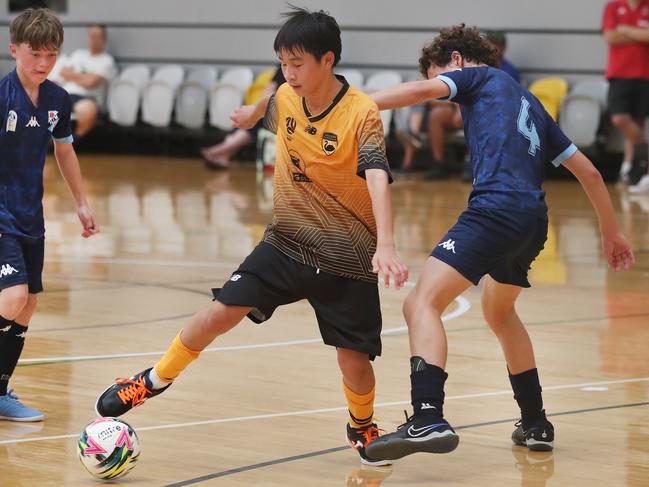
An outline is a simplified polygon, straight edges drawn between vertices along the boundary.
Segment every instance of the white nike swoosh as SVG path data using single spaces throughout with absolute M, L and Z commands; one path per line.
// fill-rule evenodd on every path
M 11 327 L 11 325 L 8 326 L 4 328 L 0 329 L 0 331 L 4 332 L 8 331 Z
M 416 428 L 412 426 L 408 428 L 408 434 L 413 437 L 416 437 L 421 436 L 431 431 L 435 430 L 438 426 L 439 425 L 435 425 L 431 426 L 427 426 L 422 428 Z

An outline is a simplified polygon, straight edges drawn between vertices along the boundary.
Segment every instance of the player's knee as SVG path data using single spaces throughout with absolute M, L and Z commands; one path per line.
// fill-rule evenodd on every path
M 482 306 L 483 315 L 488 324 L 492 329 L 496 333 L 507 327 L 510 322 L 510 319 L 515 310 L 513 306 L 506 306 L 506 307 L 494 305 L 483 299 Z
M 344 376 L 358 376 L 366 372 L 371 366 L 368 355 L 363 353 L 347 349 L 339 348 L 337 350 L 337 356 L 339 367 Z
M 1 294 L 2 308 L 2 314 L 5 319 L 14 320 L 23 310 L 27 304 L 29 299 L 29 293 L 26 285 L 20 285 L 19 286 L 15 286 L 3 290 Z
M 627 124 L 631 121 L 631 117 L 627 114 L 616 114 L 612 115 L 611 120 L 614 126 L 619 127 L 624 126 Z

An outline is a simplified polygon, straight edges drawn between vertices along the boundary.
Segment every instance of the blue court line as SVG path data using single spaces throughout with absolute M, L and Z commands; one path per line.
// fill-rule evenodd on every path
M 345 450 L 351 447 L 346 445 L 282 458 L 235 468 L 198 477 L 170 484 L 166 484 L 161 487 L 182 487 L 196 484 L 218 478 L 225 477 L 270 466 L 288 463 L 308 458 L 320 456 Z M 608 410 L 646 406 L 649 406 L 649 402 L 640 402 L 576 410 L 566 411 L 550 414 L 547 417 L 570 415 Z M 506 419 L 477 423 L 455 427 L 456 430 L 469 429 L 514 422 L 519 420 L 519 418 L 510 418 Z

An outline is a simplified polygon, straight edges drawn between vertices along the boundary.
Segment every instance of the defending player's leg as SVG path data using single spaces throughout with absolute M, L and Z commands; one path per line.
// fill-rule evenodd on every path
M 346 427 L 347 439 L 351 447 L 358 452 L 362 463 L 366 465 L 381 466 L 388 465 L 392 462 L 384 460 L 376 460 L 367 455 L 366 447 L 379 436 L 379 429 L 373 418 L 375 393 L 375 379 L 372 367 L 368 355 L 351 350 L 338 348 L 337 350 L 339 366 L 343 375 L 343 387 L 348 406 L 349 420 Z
M 142 404 L 148 399 L 161 393 L 169 387 L 173 381 L 191 362 L 195 360 L 203 349 L 213 341 L 216 336 L 226 333 L 243 319 L 251 309 L 247 307 L 235 306 L 229 306 L 215 300 L 210 306 L 196 313 L 187 326 L 176 336 L 163 357 L 153 368 L 147 369 L 127 379 L 117 379 L 115 384 L 108 387 L 98 398 L 96 404 L 96 411 L 100 416 L 117 417 Z
M 442 313 L 455 298 L 470 286 L 471 282 L 450 266 L 435 257 L 430 257 L 427 262 L 417 284 L 404 303 L 404 313 L 409 329 L 411 355 L 411 397 L 414 413 L 397 431 L 381 437 L 367 446 L 367 454 L 376 459 L 396 459 L 416 452 L 445 453 L 455 450 L 459 442 L 459 438 L 452 427 L 444 418 L 443 408 L 444 396 L 444 384 L 448 376 L 445 370 L 447 355 L 446 337 L 441 318 Z
M 482 306 L 485 319 L 498 338 L 505 355 L 514 396 L 521 410 L 521 420 L 516 424 L 516 428 L 512 435 L 512 440 L 518 445 L 525 446 L 536 451 L 548 451 L 554 448 L 554 427 L 547 419 L 543 408 L 542 393 L 531 340 L 515 309 L 515 302 L 521 291 L 521 287 L 513 285 L 499 283 L 490 276 L 485 276 L 482 298 Z

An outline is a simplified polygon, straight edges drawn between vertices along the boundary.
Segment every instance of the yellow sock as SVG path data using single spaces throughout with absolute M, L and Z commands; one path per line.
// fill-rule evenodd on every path
M 373 408 L 375 396 L 375 390 L 374 388 L 369 392 L 365 394 L 358 394 L 353 391 L 343 382 L 344 392 L 347 399 L 349 414 L 350 418 L 349 421 L 350 426 L 360 428 L 369 426 L 373 421 Z
M 158 377 L 166 381 L 172 381 L 193 361 L 199 356 L 200 352 L 191 350 L 184 345 L 181 340 L 181 332 L 179 332 L 172 342 L 168 349 L 162 358 L 155 364 L 154 369 Z

